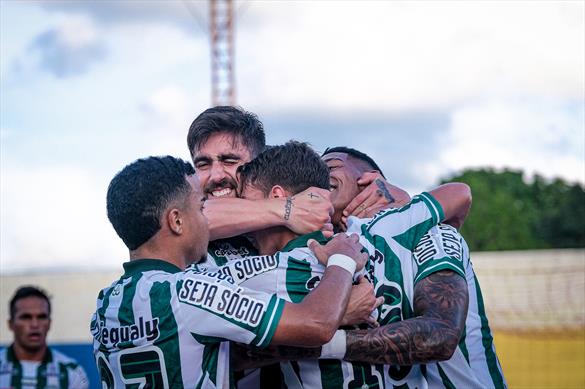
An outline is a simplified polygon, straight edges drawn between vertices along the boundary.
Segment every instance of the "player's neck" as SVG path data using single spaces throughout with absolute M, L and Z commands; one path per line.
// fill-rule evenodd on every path
M 290 241 L 299 236 L 287 228 L 283 227 L 275 227 L 259 231 L 253 234 L 257 244 L 260 255 L 271 255 L 282 249 Z
M 187 267 L 187 259 L 182 249 L 180 244 L 164 244 L 163 242 L 151 239 L 147 242 L 136 249 L 130 251 L 130 260 L 147 259 L 159 259 L 170 263 L 178 267 L 183 270 Z
M 14 342 L 13 348 L 16 358 L 20 361 L 26 361 L 39 362 L 43 360 L 47 349 L 46 345 L 42 347 L 37 350 L 29 350 Z

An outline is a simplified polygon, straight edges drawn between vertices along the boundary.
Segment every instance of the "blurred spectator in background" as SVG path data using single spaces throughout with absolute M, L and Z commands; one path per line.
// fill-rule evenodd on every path
M 47 346 L 46 338 L 51 325 L 51 304 L 46 292 L 34 286 L 23 286 L 16 291 L 10 302 L 8 326 L 14 334 L 13 342 L 8 348 L 0 349 L 0 388 L 26 389 L 31 388 L 65 388 L 86 389 L 89 385 L 87 375 L 81 366 L 73 359 Z

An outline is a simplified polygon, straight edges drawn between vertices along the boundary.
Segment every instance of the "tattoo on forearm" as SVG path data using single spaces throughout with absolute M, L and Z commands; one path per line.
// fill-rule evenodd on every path
M 319 198 L 319 195 L 316 195 L 311 192 L 307 195 L 312 199 L 313 198 Z
M 377 186 L 378 186 L 380 193 L 388 200 L 390 204 L 395 202 L 396 201 L 395 199 L 390 193 L 386 187 L 383 181 L 379 179 L 375 180 Z
M 442 271 L 433 274 L 423 279 L 415 286 L 414 299 L 415 314 L 417 317 L 390 324 L 371 330 L 355 330 L 347 332 L 347 350 L 344 360 L 376 363 L 406 365 L 431 362 L 448 359 L 456 348 L 463 330 L 468 307 L 468 294 L 466 282 L 464 278 L 451 271 Z
M 285 208 L 284 218 L 285 220 L 289 220 L 292 209 L 292 199 L 291 197 L 287 197 L 286 199 Z

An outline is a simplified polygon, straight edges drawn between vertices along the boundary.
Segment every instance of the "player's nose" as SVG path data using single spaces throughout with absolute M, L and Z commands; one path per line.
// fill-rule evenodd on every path
M 215 181 L 220 181 L 224 178 L 226 177 L 226 172 L 222 164 L 215 162 L 214 162 L 211 167 L 210 174 L 210 180 Z

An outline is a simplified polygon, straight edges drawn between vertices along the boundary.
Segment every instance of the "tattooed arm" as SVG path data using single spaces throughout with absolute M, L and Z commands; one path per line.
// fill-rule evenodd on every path
M 350 330 L 346 332 L 346 351 L 344 360 L 366 363 L 408 365 L 432 362 L 449 359 L 457 347 L 464 328 L 468 304 L 468 293 L 465 279 L 453 271 L 445 270 L 434 273 L 418 282 L 414 292 L 414 307 L 417 317 L 367 330 Z M 232 356 L 234 365 L 236 370 L 263 366 L 275 362 L 289 360 L 312 359 L 319 358 L 321 354 L 321 347 L 309 348 L 282 346 L 273 346 L 263 349 L 237 345 Z
M 362 218 L 371 217 L 379 211 L 391 207 L 400 207 L 407 204 L 411 199 L 407 192 L 400 188 L 387 182 L 379 172 L 365 172 L 357 181 L 360 192 L 346 207 L 343 212 L 344 223 L 347 223 L 347 217 L 351 215 Z
M 457 347 L 464 328 L 468 305 L 468 294 L 466 280 L 454 272 L 447 270 L 434 273 L 418 282 L 414 291 L 414 312 L 417 317 L 368 330 L 352 330 L 347 332 L 347 346 L 344 360 L 372 363 L 407 365 L 445 360 L 449 359 Z
M 332 206 L 330 200 L 330 192 L 325 189 L 312 187 L 289 198 L 279 198 L 256 200 L 249 200 L 240 198 L 208 199 L 205 203 L 204 213 L 208 220 L 211 240 L 231 237 L 258 230 L 276 226 L 284 226 L 299 234 L 305 234 L 321 229 L 327 237 L 332 236 L 332 226 L 330 222 L 330 215 L 332 211 Z

